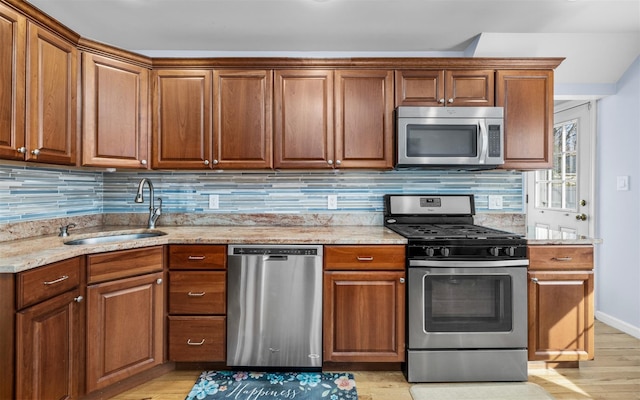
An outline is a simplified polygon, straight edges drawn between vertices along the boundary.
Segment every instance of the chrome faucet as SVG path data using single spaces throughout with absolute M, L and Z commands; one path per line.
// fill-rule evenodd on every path
M 161 197 L 156 199 L 160 202 L 158 208 L 155 208 L 154 201 L 154 188 L 152 182 L 146 178 L 143 178 L 139 183 L 136 196 L 134 200 L 137 203 L 143 203 L 144 201 L 143 194 L 144 184 L 147 183 L 149 187 L 150 195 L 149 220 L 148 218 L 148 229 L 154 229 L 157 220 L 161 214 L 162 201 Z

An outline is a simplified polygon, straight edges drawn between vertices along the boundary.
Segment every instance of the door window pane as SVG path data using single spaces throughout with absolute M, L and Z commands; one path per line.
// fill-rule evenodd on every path
M 577 176 L 578 172 L 577 159 L 578 120 L 574 119 L 560 123 L 554 126 L 553 137 L 554 142 L 553 169 L 546 171 L 538 171 L 535 175 L 536 196 L 535 203 L 537 208 L 548 208 L 572 211 L 577 211 Z

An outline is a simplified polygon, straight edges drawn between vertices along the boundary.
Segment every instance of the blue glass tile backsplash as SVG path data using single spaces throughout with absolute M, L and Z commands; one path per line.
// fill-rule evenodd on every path
M 523 175 L 519 172 L 497 170 L 493 171 L 344 171 L 308 172 L 294 171 L 206 172 L 192 171 L 108 172 L 8 166 L 0 166 L 0 223 L 34 220 L 79 215 L 110 213 L 145 213 L 148 208 L 148 189 L 145 187 L 145 205 L 133 202 L 138 183 L 144 177 L 151 179 L 155 188 L 155 196 L 162 198 L 163 212 L 170 213 L 347 213 L 381 212 L 383 207 L 382 196 L 389 193 L 474 193 L 477 212 L 523 213 Z M 488 195 L 502 195 L 503 210 L 488 210 Z M 337 195 L 337 210 L 327 210 L 327 195 Z M 209 195 L 218 195 L 219 209 L 209 209 Z

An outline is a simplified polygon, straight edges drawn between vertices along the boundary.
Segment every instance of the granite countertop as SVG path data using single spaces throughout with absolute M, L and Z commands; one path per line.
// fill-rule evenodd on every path
M 591 238 L 587 236 L 564 232 L 552 229 L 531 226 L 527 226 L 525 235 L 528 244 L 533 245 L 590 245 L 602 243 L 602 239 Z
M 15 273 L 81 255 L 167 244 L 337 244 L 352 244 L 356 245 L 367 244 L 375 245 L 388 244 L 407 244 L 407 239 L 382 226 L 189 226 L 185 227 L 175 226 L 162 226 L 155 230 L 167 233 L 163 236 L 107 243 L 86 245 L 65 245 L 64 242 L 82 238 L 108 234 L 149 232 L 147 229 L 136 229 L 120 226 L 114 226 L 74 230 L 70 236 L 63 238 L 56 235 L 50 235 L 4 242 L 0 242 L 0 273 Z

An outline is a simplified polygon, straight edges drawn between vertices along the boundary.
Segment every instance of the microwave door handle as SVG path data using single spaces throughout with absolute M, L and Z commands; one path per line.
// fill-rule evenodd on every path
M 479 157 L 479 163 L 481 164 L 485 162 L 488 149 L 488 133 L 486 129 L 485 121 L 478 121 L 478 136 L 480 152 Z

